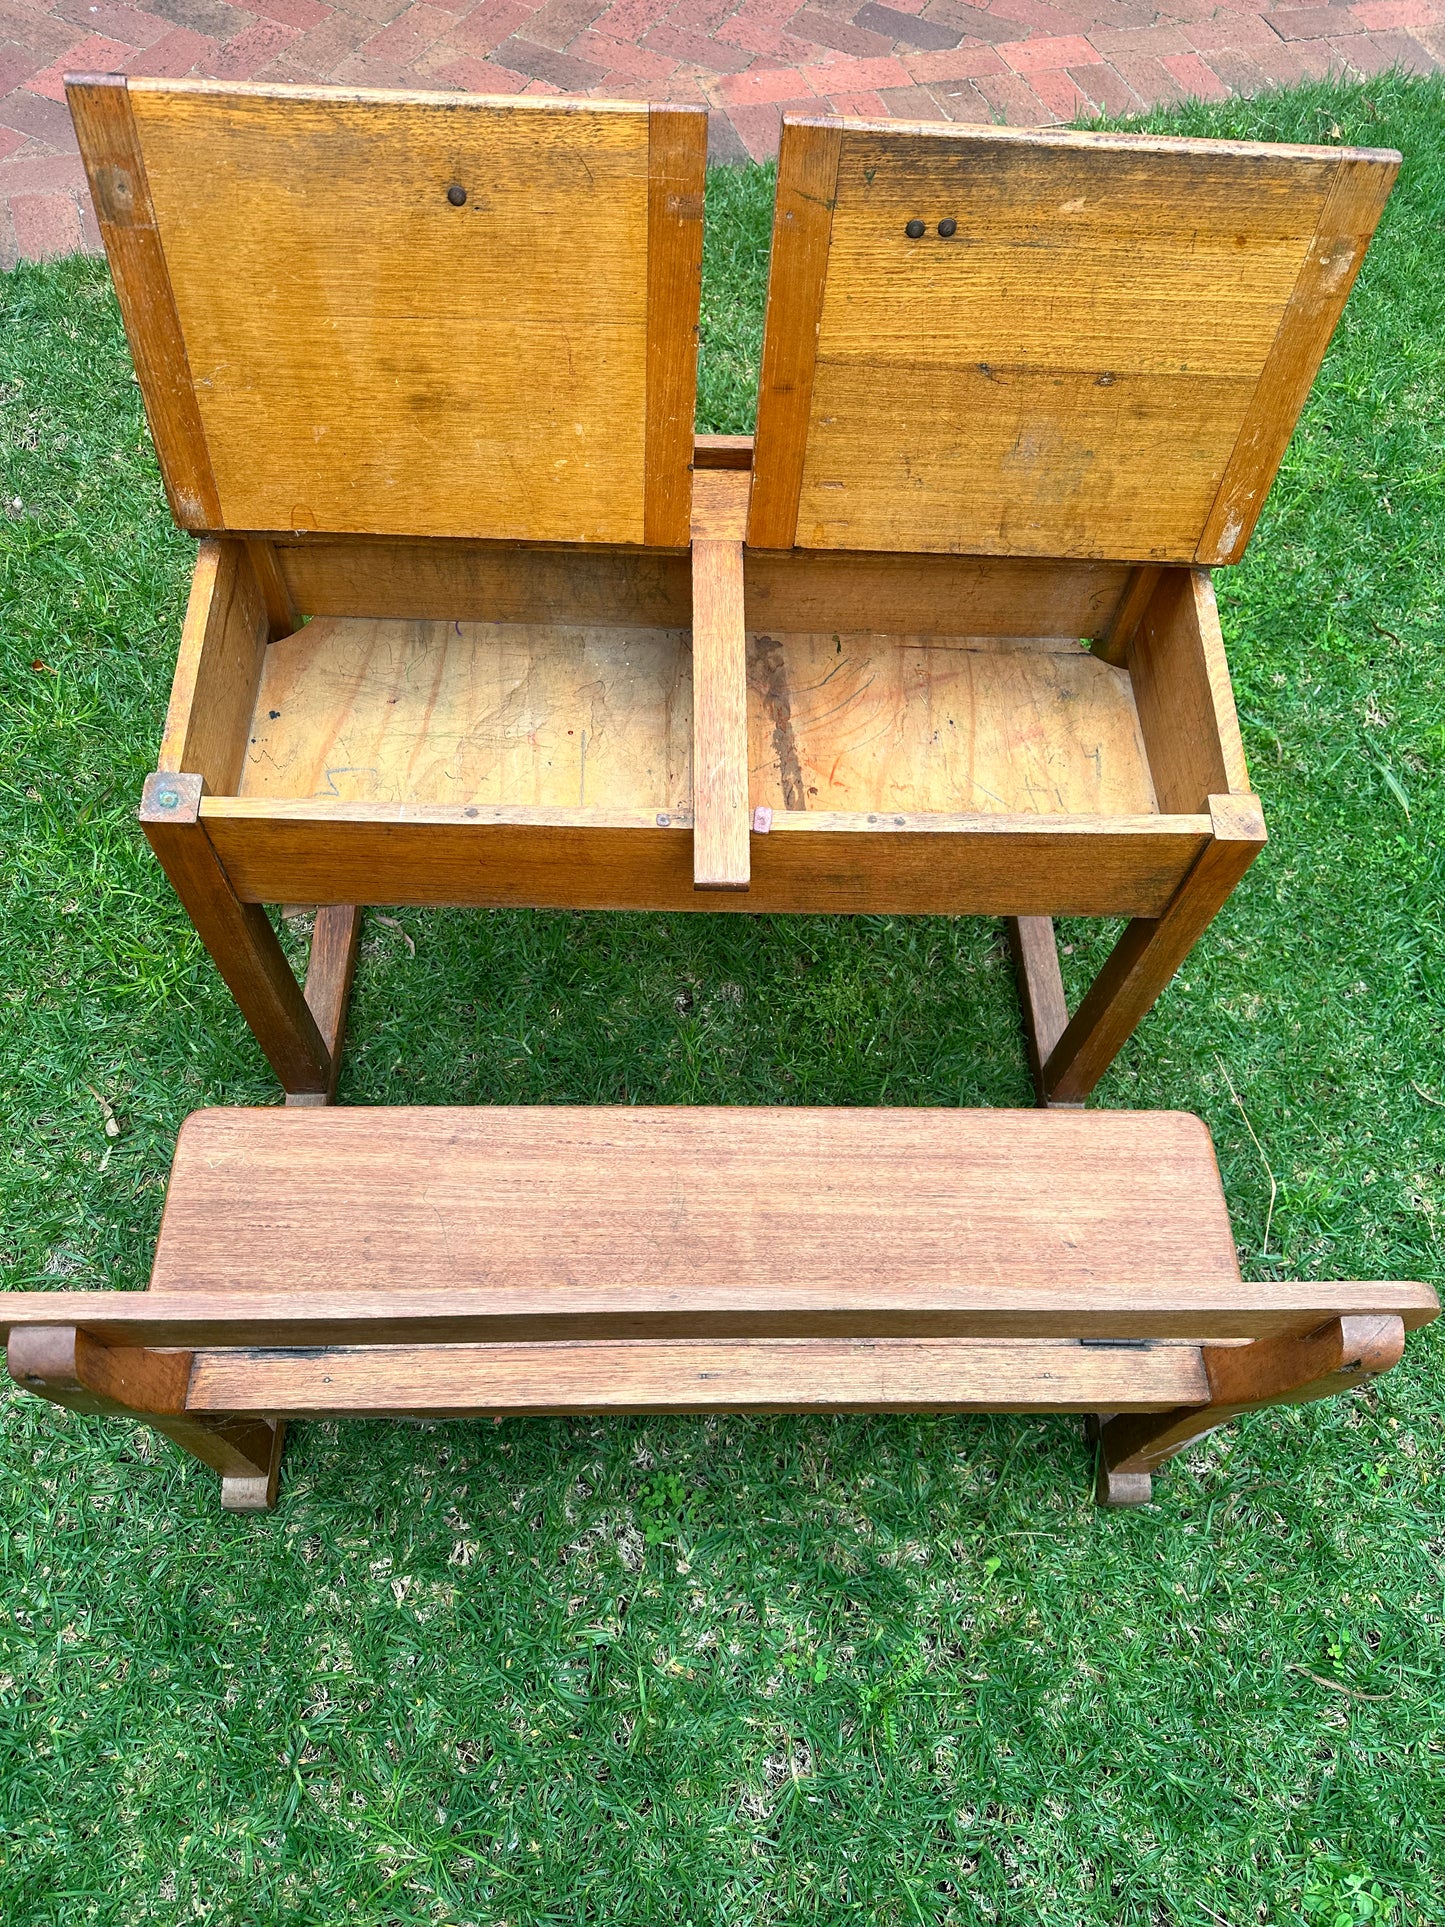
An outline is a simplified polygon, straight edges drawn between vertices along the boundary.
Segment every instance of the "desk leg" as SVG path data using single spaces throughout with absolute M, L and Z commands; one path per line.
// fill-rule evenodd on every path
M 327 1045 L 262 907 L 239 900 L 198 815 L 203 784 L 199 775 L 155 774 L 147 779 L 140 816 L 148 840 L 261 1047 L 287 1092 L 325 1094 L 333 1076 Z
M 1082 1108 L 1082 1100 L 1051 1099 L 1044 1086 L 1043 1069 L 1069 1022 L 1052 918 L 1034 916 L 1005 919 L 1016 972 L 1027 1046 L 1038 1106 Z
M 1042 1066 L 1042 1100 L 1050 1105 L 1085 1100 L 1141 1020 L 1146 1015 L 1267 840 L 1257 799 L 1246 794 L 1210 798 L 1213 836 L 1161 916 L 1132 920 Z
M 286 1105 L 322 1106 L 334 1103 L 361 927 L 361 906 L 341 904 L 317 907 L 305 986 L 305 998 L 330 1058 L 326 1090 L 287 1093 Z

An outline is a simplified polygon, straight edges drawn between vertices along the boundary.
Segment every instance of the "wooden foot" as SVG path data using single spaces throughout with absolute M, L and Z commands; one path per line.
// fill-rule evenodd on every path
M 361 907 L 354 905 L 324 905 L 317 908 L 304 994 L 329 1056 L 328 1080 L 324 1091 L 287 1093 L 286 1105 L 316 1106 L 334 1104 L 361 927 Z
M 1257 798 L 1249 795 L 1210 796 L 1212 838 L 1161 917 L 1133 919 L 1043 1064 L 1041 1082 L 1047 1103 L 1081 1101 L 1087 1097 L 1142 1020 L 1264 844 L 1265 830 Z
M 1082 1100 L 1050 1100 L 1044 1084 L 1043 1067 L 1067 1027 L 1069 1020 L 1052 918 L 1039 916 L 1006 918 L 1007 933 L 1016 971 L 1029 1058 L 1039 1107 L 1082 1108 Z
M 1112 1508 L 1138 1507 L 1151 1504 L 1153 1495 L 1152 1476 L 1148 1473 L 1125 1473 L 1110 1469 L 1101 1450 L 1098 1457 L 1095 1487 L 1095 1500 L 1100 1506 Z
M 271 1443 L 265 1472 L 249 1474 L 234 1474 L 221 1478 L 221 1506 L 223 1510 L 235 1512 L 267 1512 L 275 1509 L 286 1426 L 284 1420 L 262 1420 L 271 1430 Z
M 25 1389 L 69 1409 L 88 1414 L 123 1415 L 146 1423 L 222 1475 L 224 1505 L 228 1504 L 224 1488 L 233 1484 L 240 1502 L 232 1509 L 268 1509 L 274 1502 L 283 1427 L 266 1418 L 247 1415 L 209 1419 L 190 1416 L 185 1409 L 194 1356 L 190 1351 L 157 1351 L 146 1347 L 110 1346 L 74 1326 L 37 1326 L 11 1329 L 6 1362 L 12 1378 Z
M 332 1074 L 328 1051 L 316 1022 L 262 907 L 239 900 L 216 854 L 199 814 L 204 783 L 198 775 L 157 773 L 147 778 L 140 816 L 148 840 L 283 1087 L 289 1092 L 326 1093 Z
M 1273 1405 L 1309 1402 L 1351 1389 L 1392 1368 L 1404 1353 L 1403 1319 L 1393 1315 L 1334 1318 L 1306 1337 L 1261 1339 L 1245 1346 L 1203 1346 L 1202 1355 L 1211 1394 L 1208 1403 L 1164 1413 L 1099 1414 L 1100 1503 L 1137 1503 L 1142 1501 L 1111 1497 L 1116 1480 L 1151 1475 L 1160 1465 L 1225 1423 L 1248 1412 Z

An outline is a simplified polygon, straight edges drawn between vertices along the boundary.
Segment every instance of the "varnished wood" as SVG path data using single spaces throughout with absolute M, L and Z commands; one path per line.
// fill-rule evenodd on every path
M 1262 501 L 1283 448 L 1248 427 L 1259 408 L 1287 432 L 1323 352 L 1338 304 L 1321 326 L 1296 300 L 1321 217 L 1362 245 L 1399 159 L 1394 154 L 1106 135 L 850 122 L 784 125 L 778 207 L 802 192 L 805 169 L 821 169 L 833 183 L 806 275 L 771 283 L 759 401 L 753 542 L 766 506 L 770 540 L 808 547 L 919 550 L 1184 562 L 1195 559 L 1229 472 L 1238 468 Z M 1303 373 L 1302 385 L 1279 377 L 1280 359 Z M 805 447 L 800 467 L 798 417 L 806 405 Z M 1339 184 L 1355 176 L 1370 186 L 1352 193 Z M 956 220 L 956 235 L 939 236 L 941 219 Z
M 159 773 L 148 777 L 139 817 L 146 836 L 274 1071 L 287 1091 L 326 1091 L 330 1078 L 330 1064 L 324 1042 L 267 917 L 257 904 L 239 900 L 198 815 L 203 785 L 200 775 Z
M 267 653 L 268 613 L 243 542 L 209 537 L 199 546 L 157 768 L 162 772 L 198 774 L 212 791 L 224 794 L 237 790 L 245 758 L 247 734 Z
M 362 913 L 357 905 L 331 904 L 316 908 L 304 995 L 328 1054 L 328 1081 L 324 1092 L 300 1092 L 287 1095 L 287 1105 L 329 1104 L 335 1100 L 348 1009 L 361 931 Z
M 832 125 L 800 127 L 786 116 L 782 125 L 761 371 L 760 396 L 748 538 L 753 547 L 782 550 L 794 546 L 799 496 L 808 439 L 819 327 L 829 262 L 830 237 L 842 136 Z
M 1209 797 L 1213 834 L 1172 902 L 1160 917 L 1135 919 L 1123 933 L 1044 1066 L 1043 1084 L 1050 1101 L 1086 1098 L 1173 975 L 1267 840 L 1257 799 L 1249 795 Z
M 767 836 L 753 835 L 749 892 L 700 897 L 693 889 L 691 813 L 395 803 L 379 804 L 241 798 L 206 798 L 201 819 L 237 894 L 247 902 L 354 902 L 709 911 L 1000 915 L 1161 916 L 1209 842 L 1210 817 L 1092 817 L 808 811 L 778 812 Z
M 1048 917 L 1012 917 L 1005 920 L 1017 980 L 1030 1066 L 1038 1101 L 1043 1105 L 1049 1102 L 1043 1079 L 1043 1067 L 1068 1025 L 1068 1012 L 1052 919 Z
M 1209 1396 L 1197 1346 L 1159 1345 L 1142 1352 L 1092 1350 L 1067 1341 L 809 1340 L 649 1341 L 278 1351 L 274 1349 L 200 1352 L 191 1383 L 189 1409 L 209 1414 L 262 1410 L 299 1418 L 327 1415 L 449 1417 L 517 1413 L 539 1416 L 584 1412 L 819 1411 L 968 1412 L 1089 1411 L 1106 1401 L 1119 1411 L 1158 1412 Z
M 1095 643 L 1095 651 L 1106 661 L 1118 666 L 1126 664 L 1128 647 L 1159 582 L 1163 570 L 1156 565 L 1138 565 L 1130 571 L 1125 588 L 1102 634 Z
M 1395 1366 L 1403 1355 L 1406 1327 L 1399 1315 L 1378 1313 L 1332 1318 L 1305 1336 L 1272 1338 L 1239 1349 L 1204 1346 L 1201 1353 L 1209 1389 L 1208 1402 L 1161 1416 L 1113 1415 L 1099 1429 L 1101 1479 L 1143 1480 L 1146 1499 L 1149 1476 L 1170 1458 L 1230 1420 L 1265 1406 L 1311 1402 L 1354 1389 Z M 1105 1503 L 1139 1503 L 1141 1498 L 1122 1488 L 1104 1499 Z
M 667 187 L 652 221 L 652 111 L 645 104 L 491 100 L 473 96 L 135 79 L 128 88 L 225 527 L 251 532 L 302 529 L 632 543 L 646 540 L 647 499 L 684 541 L 690 441 L 681 430 L 696 317 L 696 285 L 667 267 L 673 247 L 694 248 L 701 210 Z M 649 339 L 654 290 L 681 332 L 671 346 Z M 673 191 L 681 179 L 666 117 L 658 154 Z M 660 439 L 648 444 L 650 363 Z
M 652 105 L 648 109 L 647 285 L 645 494 L 643 540 L 654 546 L 685 545 L 689 539 L 690 471 L 693 456 L 698 324 L 700 301 L 708 116 L 706 107 Z
M 1205 570 L 1170 570 L 1163 575 L 1127 647 L 1127 660 L 1138 717 L 1160 808 L 1167 812 L 1191 812 L 1207 807 L 1210 795 L 1249 792 L 1249 780 L 1211 580 Z
M 246 549 L 267 614 L 269 641 L 280 640 L 292 634 L 301 626 L 302 616 L 296 605 L 281 571 L 274 544 L 263 538 L 251 538 L 246 541 Z
M 1280 327 L 1200 538 L 1195 558 L 1202 563 L 1231 563 L 1241 558 L 1358 272 L 1397 174 L 1401 157 L 1394 152 L 1343 152 Z
M 216 528 L 222 523 L 222 512 L 137 133 L 127 81 L 122 75 L 71 75 L 66 82 L 66 96 L 74 124 L 171 511 L 179 526 L 194 529 Z
M 748 479 L 744 474 L 720 471 L 695 474 L 692 515 L 693 528 L 692 689 L 693 739 L 691 801 L 693 816 L 693 880 L 698 891 L 747 890 L 750 874 L 748 672 L 744 614 L 743 536 L 747 515 Z
M 751 435 L 732 436 L 726 435 L 699 434 L 695 436 L 693 461 L 695 470 L 725 469 L 738 470 L 751 470 L 754 441 Z
M 823 634 L 756 633 L 749 647 L 751 801 L 780 810 L 950 812 L 1131 817 L 1151 813 L 1157 805 L 1129 678 L 1074 642 L 861 635 L 836 630 Z

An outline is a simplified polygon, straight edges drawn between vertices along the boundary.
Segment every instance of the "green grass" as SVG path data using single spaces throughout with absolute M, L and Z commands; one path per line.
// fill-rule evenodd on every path
M 296 1427 L 276 1516 L 221 1517 L 212 1478 L 135 1429 L 12 1398 L 0 1440 L 5 1539 L 0 1626 L 0 1916 L 8 1923 L 405 1924 L 1102 1922 L 1167 1927 L 1345 1920 L 1443 1921 L 1442 1343 L 1427 1333 L 1397 1373 L 1357 1400 L 1257 1416 L 1188 1454 L 1142 1514 L 1095 1513 L 1079 1426 L 1059 1419 L 670 1421 Z M 1249 1271 L 1440 1279 L 1445 1160 L 1445 711 L 1439 642 L 1445 547 L 1445 89 L 1390 79 L 1177 114 L 1188 131 L 1397 144 L 1406 169 L 1248 558 L 1220 588 L 1230 655 L 1271 845 L 1099 1092 L 1103 1104 L 1197 1108 L 1213 1126 Z M 8 1285 L 143 1285 L 174 1131 L 194 1105 L 275 1101 L 272 1081 L 141 841 L 133 810 L 159 734 L 191 546 L 170 529 L 103 266 L 79 260 L 0 277 L 3 984 L 3 1258 Z M 1001 931 L 989 922 L 411 913 L 368 919 L 343 1100 L 1022 1103 L 1028 1096 Z M 748 426 L 767 244 L 768 174 L 724 171 L 711 181 L 703 425 Z M 1064 930 L 1075 994 L 1105 937 L 1082 924 Z

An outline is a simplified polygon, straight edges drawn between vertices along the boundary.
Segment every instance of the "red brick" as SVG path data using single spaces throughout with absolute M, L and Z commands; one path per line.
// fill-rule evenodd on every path
M 915 81 L 922 83 L 943 82 L 1008 71 L 994 48 L 980 46 L 958 48 L 947 52 L 903 56 L 903 64 Z
M 876 90 L 827 96 L 828 112 L 845 117 L 863 119 L 878 119 L 887 118 L 887 107 Z
M 722 77 L 716 84 L 715 95 L 731 109 L 744 105 L 751 106 L 793 99 L 809 89 L 796 70 L 784 69 L 755 69 Z
M 14 130 L 0 126 L 0 161 L 6 159 L 26 143 L 26 136 Z M 4 177 L 0 176 L 0 182 Z
M 17 88 L 44 65 L 41 57 L 30 50 L 13 45 L 0 45 L 0 94 L 6 94 Z
M 1090 16 L 1080 19 L 1074 11 L 1049 4 L 1049 0 L 995 0 L 989 10 L 1002 24 L 1009 23 L 1029 29 L 1033 33 L 1058 38 L 1076 34 L 1096 24 Z M 1008 36 L 1011 40 L 1025 39 L 1028 35 L 1015 31 Z
M 1017 73 L 1028 75 L 1038 71 L 1057 71 L 1071 64 L 1085 64 L 1096 57 L 1095 51 L 1082 35 L 1045 37 L 1033 40 L 1000 43 L 997 50 L 1004 61 Z
M 339 11 L 291 43 L 273 66 L 275 71 L 294 80 L 324 78 L 333 74 L 339 62 L 355 51 L 368 31 L 368 24 Z
M 567 91 L 540 77 L 530 77 L 522 90 L 522 97 L 545 98 L 557 97 Z M 574 89 L 569 91 L 582 91 Z
M 670 24 L 683 31 L 707 35 L 713 34 L 735 12 L 736 0 L 683 0 L 672 8 L 669 17 Z
M 753 52 L 755 56 L 754 66 L 793 67 L 815 64 L 828 58 L 828 51 L 789 32 L 763 23 L 745 21 L 735 26 L 731 21 L 720 33 L 715 44 L 730 44 Z
M 1406 72 L 1425 73 L 1437 71 L 1437 63 L 1412 35 L 1396 32 L 1374 32 L 1368 34 L 1332 39 L 1330 43 L 1333 51 L 1366 77 L 1397 66 Z
M 670 0 L 616 0 L 594 23 L 595 30 L 617 40 L 635 42 L 653 25 L 665 18 L 670 10 Z
M 271 20 L 262 20 L 255 23 L 226 44 L 204 70 L 210 78 L 234 80 L 251 78 L 271 63 L 291 44 L 300 37 L 299 30 Z
M 881 34 L 862 30 L 855 24 L 834 17 L 815 7 L 808 7 L 794 14 L 788 23 L 791 32 L 818 45 L 830 47 L 837 51 L 859 57 L 886 55 L 890 50 L 892 42 Z
M 77 154 L 57 154 L 9 160 L 5 164 L 3 174 L 3 192 L 9 196 L 43 196 L 83 189 L 85 185 L 84 170 Z
M 991 13 L 955 0 L 928 0 L 926 16 L 953 27 L 968 39 L 991 44 L 1019 39 L 1015 23 L 1001 19 Z
M 529 42 L 562 51 L 606 9 L 606 0 L 547 0 L 534 12 L 526 29 L 526 38 Z
M 66 255 L 77 251 L 82 243 L 79 210 L 73 195 L 56 194 L 43 196 L 12 196 L 9 204 L 18 252 L 22 259 L 39 260 Z
M 72 123 L 67 106 L 23 90 L 0 99 L 0 124 L 25 136 L 45 142 L 50 148 L 65 152 L 78 151 Z
M 889 56 L 862 61 L 840 56 L 835 60 L 802 69 L 799 77 L 816 92 L 831 94 L 841 89 L 846 91 L 873 90 L 883 87 L 908 86 L 913 78 L 898 59 Z
M 721 110 L 713 110 L 709 117 L 708 165 L 736 165 L 745 163 L 748 158 L 747 150 L 727 114 Z
M 329 17 L 333 9 L 314 0 L 246 0 L 247 10 L 286 25 L 306 30 L 316 26 Z
M 1285 40 L 1318 38 L 1357 33 L 1360 24 L 1346 7 L 1331 6 L 1298 7 L 1273 12 L 1269 17 L 1271 28 Z
M 498 49 L 498 57 L 505 65 L 545 83 L 551 88 L 565 92 L 582 92 L 600 82 L 604 71 L 593 63 L 578 59 L 572 55 L 531 42 L 520 35 L 514 35 Z
M 1006 72 L 978 77 L 972 83 L 1009 126 L 1051 125 L 1053 118 L 1027 83 L 1017 73 Z
M 877 0 L 868 0 L 855 17 L 855 25 L 883 34 L 914 49 L 925 51 L 942 51 L 957 46 L 962 31 L 952 24 L 927 18 L 922 15 L 910 16 Z
M 1361 4 L 1351 5 L 1349 10 L 1367 30 L 1407 30 L 1417 26 L 1429 28 L 1439 26 L 1445 9 L 1429 0 L 1362 0 Z
M 183 28 L 175 30 L 149 48 L 131 55 L 124 63 L 124 72 L 151 77 L 173 78 L 185 76 L 197 69 L 200 63 L 213 57 L 217 51 L 217 42 L 192 30 Z
M 717 73 L 734 74 L 741 72 L 750 66 L 752 57 L 749 51 L 717 42 L 703 34 L 682 29 L 668 20 L 650 29 L 641 41 L 644 46 L 677 59 Z
M 619 42 L 591 31 L 580 34 L 568 51 L 606 68 L 609 81 L 614 74 L 623 74 L 635 80 L 664 80 L 675 71 L 676 63 L 667 57 L 630 43 Z
M 1257 93 L 1269 86 L 1272 77 L 1248 54 L 1230 49 L 1220 49 L 1211 53 L 1208 64 L 1231 93 L 1244 97 Z
M 119 4 L 89 4 L 89 0 L 61 0 L 53 10 L 53 18 L 70 20 L 91 34 L 101 34 L 136 47 L 150 45 L 170 31 L 173 23 L 150 12 Z
M 527 77 L 513 72 L 491 62 L 462 57 L 432 71 L 429 78 L 471 93 L 500 95 L 520 94 L 527 83 Z
M 949 118 L 929 88 L 920 85 L 907 88 L 881 90 L 880 97 L 889 115 L 896 119 L 924 121 L 945 121 Z
M 1193 43 L 1184 30 L 1174 24 L 1123 31 L 1095 29 L 1087 37 L 1097 53 L 1111 60 L 1117 55 L 1161 55 L 1192 51 Z
M 1089 112 L 1091 104 L 1065 70 L 1041 70 L 1030 75 L 1030 84 L 1052 114 L 1062 121 L 1067 121 Z
M 483 4 L 475 8 L 472 13 L 457 23 L 447 38 L 448 46 L 455 46 L 465 53 L 485 55 L 490 53 L 513 33 L 525 26 L 534 11 L 524 0 L 483 0 Z
M 1117 54 L 1112 62 L 1130 87 L 1146 105 L 1165 104 L 1185 98 L 1185 91 L 1178 82 L 1164 67 L 1159 59 L 1151 55 L 1137 56 Z
M 1278 46 L 1280 37 L 1261 17 L 1250 13 L 1232 12 L 1221 9 L 1211 20 L 1192 23 L 1186 31 L 1194 49 L 1207 54 L 1220 47 L 1266 56 Z
M 1069 74 L 1093 108 L 1111 115 L 1126 115 L 1138 111 L 1141 105 L 1137 97 L 1113 66 L 1103 61 L 1069 68 Z
M 1206 100 L 1220 100 L 1228 97 L 1228 90 L 1211 67 L 1195 53 L 1164 55 L 1161 63 L 1189 95 Z
M 368 59 L 395 60 L 405 65 L 415 61 L 456 24 L 451 15 L 438 8 L 424 4 L 414 4 L 364 43 L 364 54 Z
M 777 155 L 782 114 L 786 111 L 810 114 L 820 111 L 816 96 L 773 103 L 741 104 L 729 109 L 729 116 L 750 156 L 755 160 L 768 160 Z
M 949 120 L 967 124 L 992 124 L 994 117 L 993 107 L 977 92 L 976 83 L 965 79 L 952 88 L 943 83 L 936 84 L 926 89 L 938 103 L 941 110 Z
M 31 75 L 26 84 L 26 90 L 58 104 L 64 103 L 63 77 L 68 72 L 101 72 L 113 70 L 119 62 L 135 52 L 134 47 L 102 36 L 89 36 L 79 41 L 44 69 Z

